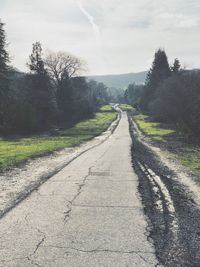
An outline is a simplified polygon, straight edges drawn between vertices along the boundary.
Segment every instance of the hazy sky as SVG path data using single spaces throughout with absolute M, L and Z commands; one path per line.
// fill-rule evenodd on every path
M 0 17 L 6 24 L 7 39 L 9 43 L 9 50 L 12 57 L 12 64 L 22 70 L 26 70 L 26 62 L 31 50 L 31 46 L 33 42 L 38 41 L 42 43 L 44 50 L 49 49 L 57 51 L 62 50 L 78 55 L 87 61 L 90 74 L 94 74 L 136 72 L 148 69 L 151 64 L 153 55 L 156 49 L 160 47 L 165 48 L 171 62 L 173 58 L 178 57 L 186 68 L 200 68 L 200 0 L 84 0 L 0 0 Z

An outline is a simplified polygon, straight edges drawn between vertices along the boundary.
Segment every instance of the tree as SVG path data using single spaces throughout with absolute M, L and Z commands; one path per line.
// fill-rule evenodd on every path
M 155 53 L 154 58 L 154 60 L 152 64 L 152 66 L 147 76 L 146 83 L 146 85 L 150 87 L 155 88 L 165 79 L 169 77 L 171 72 L 170 69 L 167 56 L 164 50 L 160 49 Z
M 125 91 L 124 96 L 127 103 L 133 106 L 138 106 L 138 104 L 140 101 L 144 88 L 144 86 L 142 85 L 137 85 L 133 83 L 134 84 L 129 84 L 128 88 Z
M 9 61 L 9 56 L 7 51 L 6 50 L 6 37 L 4 29 L 4 25 L 5 24 L 0 21 L 0 132 L 5 131 L 7 130 L 8 124 L 9 119 L 8 119 L 9 93 L 9 69 L 8 65 Z
M 93 109 L 96 110 L 102 105 L 109 103 L 110 98 L 109 97 L 108 92 L 108 88 L 103 83 L 99 83 L 93 80 L 90 80 L 88 83 L 89 89 L 90 87 L 91 95 L 91 102 L 93 106 Z
M 200 132 L 200 76 L 200 72 L 191 71 L 184 71 L 177 74 L 171 76 L 162 83 L 157 91 L 155 100 L 151 102 L 150 107 L 150 115 L 156 120 L 160 122 L 169 122 L 175 124 L 185 132 L 190 137 L 195 135 L 199 140 Z
M 176 73 L 180 72 L 181 68 L 181 66 L 180 62 L 176 57 L 174 61 L 174 62 L 171 68 L 172 72 L 178 74 Z
M 147 112 L 149 111 L 149 104 L 154 100 L 156 92 L 157 89 L 162 82 L 170 76 L 171 72 L 168 61 L 168 59 L 164 50 L 160 49 L 155 53 L 154 58 L 154 60 L 151 68 L 147 75 L 145 87 L 141 101 L 140 105 L 143 110 Z
M 54 82 L 56 87 L 56 98 L 59 111 L 59 120 L 61 124 L 66 122 L 67 119 L 71 121 L 72 119 L 77 117 L 74 110 L 73 105 L 75 105 L 74 100 L 74 94 L 75 94 L 74 90 L 79 90 L 74 87 L 73 79 L 79 75 L 84 69 L 84 64 L 79 58 L 69 54 L 65 52 L 49 52 L 45 58 L 45 65 L 48 74 Z M 83 84 L 84 89 L 85 84 Z M 73 116 L 72 114 L 73 111 Z
M 66 75 L 70 78 L 75 77 L 81 74 L 81 73 L 84 69 L 84 63 L 79 58 L 69 54 L 65 52 L 54 52 L 50 51 L 46 56 L 45 59 L 45 63 L 48 72 L 51 77 L 55 82 L 58 87 L 66 77 Z
M 42 47 L 40 42 L 37 42 L 32 45 L 32 52 L 29 58 L 28 67 L 29 67 L 31 72 L 35 74 L 42 75 L 46 75 L 47 72 L 46 71 L 44 67 L 44 62 L 42 58 Z
M 26 80 L 28 96 L 27 94 L 29 102 L 33 108 L 35 114 L 37 125 L 35 130 L 41 130 L 48 129 L 52 124 L 55 120 L 56 112 L 56 103 L 55 96 L 51 81 L 48 75 L 47 71 L 44 66 L 44 62 L 42 58 L 42 48 L 41 43 L 37 42 L 33 44 L 32 51 L 31 56 L 30 54 L 28 65 L 32 74 L 27 75 L 27 82 Z

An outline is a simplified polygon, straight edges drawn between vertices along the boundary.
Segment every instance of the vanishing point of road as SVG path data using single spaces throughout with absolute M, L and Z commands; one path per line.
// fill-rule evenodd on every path
M 112 267 L 135 266 L 139 267 L 158 266 L 153 245 L 148 239 L 147 223 L 138 191 L 138 178 L 132 167 L 131 152 L 131 141 L 127 116 L 124 112 L 120 121 L 113 134 L 104 142 L 81 155 L 61 171 L 52 177 L 37 190 L 9 212 L 0 220 L 0 267 L 7 267 L 60 267 L 64 266 L 77 267 L 94 267 L 99 266 Z

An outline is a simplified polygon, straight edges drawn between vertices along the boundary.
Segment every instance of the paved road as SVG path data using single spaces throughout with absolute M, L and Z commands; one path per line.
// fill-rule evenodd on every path
M 0 267 L 29 267 L 40 266 L 45 267 L 68 266 L 77 267 L 112 266 L 118 267 L 128 266 L 132 267 L 155 266 L 157 262 L 153 246 L 147 239 L 146 229 L 147 225 L 143 212 L 141 202 L 137 192 L 138 179 L 132 168 L 130 149 L 131 145 L 126 114 L 123 114 L 120 123 L 112 136 L 104 143 L 80 156 L 56 175 L 49 180 L 0 220 Z

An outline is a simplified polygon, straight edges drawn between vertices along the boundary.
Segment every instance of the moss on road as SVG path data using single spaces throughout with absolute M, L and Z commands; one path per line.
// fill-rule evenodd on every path
M 56 136 L 45 136 L 47 137 L 37 136 L 8 140 L 0 140 L 0 169 L 10 166 L 16 165 L 18 163 L 33 157 L 37 156 L 60 149 L 64 148 L 71 147 L 78 145 L 83 142 L 91 139 L 94 137 L 99 135 L 108 128 L 111 123 L 117 118 L 117 112 L 113 111 L 111 105 L 103 106 L 100 111 L 95 114 L 94 118 L 89 119 L 78 123 L 73 127 L 65 130 L 61 132 Z

